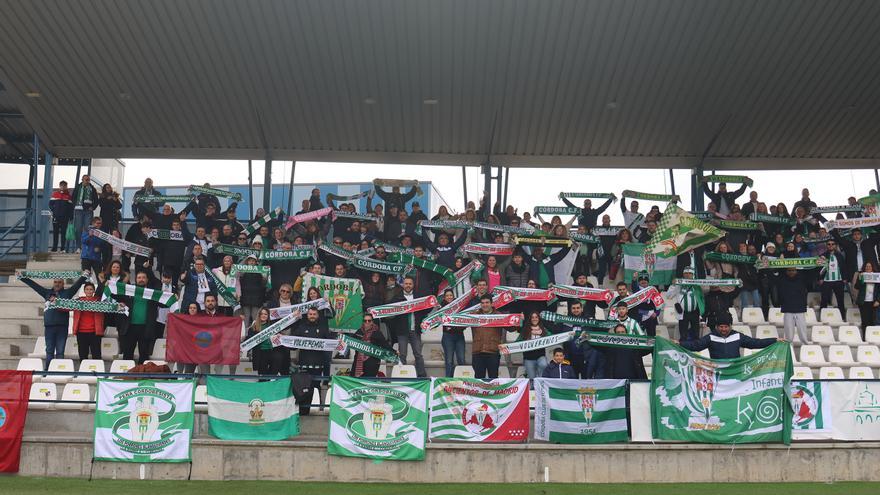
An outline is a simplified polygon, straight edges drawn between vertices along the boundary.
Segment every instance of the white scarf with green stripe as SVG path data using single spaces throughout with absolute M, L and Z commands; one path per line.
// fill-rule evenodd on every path
M 113 299 L 113 296 L 124 296 L 156 302 L 164 306 L 168 307 L 170 312 L 178 312 L 180 304 L 177 298 L 173 293 L 119 282 L 114 284 L 109 284 L 104 287 L 103 299 Z

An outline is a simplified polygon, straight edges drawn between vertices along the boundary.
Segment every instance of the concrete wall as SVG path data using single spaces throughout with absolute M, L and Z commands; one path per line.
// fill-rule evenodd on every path
M 449 443 L 429 443 L 425 462 L 376 462 L 372 460 L 329 456 L 326 452 L 327 418 L 325 414 L 301 418 L 302 436 L 283 442 L 228 442 L 208 437 L 205 414 L 197 414 L 193 448 L 192 480 L 254 479 L 304 481 L 405 482 L 544 482 L 544 466 L 549 467 L 549 480 L 553 482 L 586 483 L 637 482 L 683 482 L 880 481 L 880 443 L 800 443 L 792 445 L 758 445 L 730 446 L 659 444 L 630 444 L 587 446 L 555 445 L 544 443 L 508 445 L 468 445 Z M 38 476 L 89 477 L 91 467 L 94 478 L 137 479 L 186 479 L 190 472 L 190 464 L 145 464 L 141 475 L 141 464 L 98 462 L 91 466 L 93 413 L 84 411 L 29 411 L 22 451 L 21 475 Z

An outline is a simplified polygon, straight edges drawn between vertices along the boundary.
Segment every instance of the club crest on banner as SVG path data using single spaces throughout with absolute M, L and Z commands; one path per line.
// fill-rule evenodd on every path
M 694 366 L 682 371 L 686 381 L 690 381 L 692 386 L 686 388 L 688 403 L 691 410 L 691 417 L 688 425 L 690 429 L 705 430 L 716 430 L 725 425 L 716 417 L 712 417 L 712 405 L 720 370 L 716 370 L 713 363 L 703 360 L 694 360 Z
M 143 386 L 125 391 L 115 396 L 114 411 L 123 411 L 134 401 L 134 405 L 128 415 L 121 415 L 114 424 L 112 429 L 113 441 L 122 451 L 134 454 L 154 454 L 162 451 L 174 441 L 174 437 L 178 432 L 177 428 L 166 429 L 164 422 L 174 416 L 176 406 L 174 396 L 166 391 L 155 387 Z
M 485 435 L 489 434 L 496 429 L 497 423 L 497 411 L 494 405 L 483 401 L 474 401 L 469 403 L 463 408 L 461 418 L 464 427 L 473 433 L 480 435 Z
M 407 416 L 410 406 L 406 394 L 399 390 L 376 387 L 363 387 L 351 390 L 346 408 L 359 405 L 363 410 L 361 414 L 354 414 L 348 419 L 347 430 L 349 440 L 355 445 L 365 449 L 380 451 L 394 451 L 408 442 L 408 435 L 415 427 L 411 424 L 405 423 L 394 429 L 394 420 L 401 420 Z
M 254 425 L 266 423 L 263 417 L 263 411 L 265 404 L 263 400 L 259 398 L 254 398 L 248 403 L 250 420 L 249 418 L 249 424 L 254 424 Z
M 814 393 L 808 388 L 802 384 L 796 384 L 792 393 L 793 419 L 793 426 L 804 426 L 812 422 L 819 412 L 819 403 Z
M 196 333 L 193 338 L 193 343 L 197 346 L 201 348 L 206 348 L 210 346 L 213 341 L 213 337 L 211 333 L 206 331 L 202 331 Z
M 577 397 L 586 423 L 586 427 L 581 429 L 581 433 L 586 434 L 590 434 L 595 433 L 595 429 L 591 427 L 592 420 L 596 406 L 597 394 L 597 389 L 590 387 L 577 388 Z
M 1 431 L 7 421 L 8 417 L 6 409 L 4 407 L 0 406 L 0 429 Z

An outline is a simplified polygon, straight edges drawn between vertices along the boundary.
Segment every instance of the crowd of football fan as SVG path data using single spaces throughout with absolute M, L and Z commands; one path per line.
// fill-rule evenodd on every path
M 594 208 L 590 198 L 577 205 L 561 196 L 567 207 L 580 209 L 566 224 L 558 215 L 548 219 L 509 206 L 470 203 L 460 216 L 442 205 L 430 220 L 464 220 L 472 225 L 461 228 L 421 228 L 419 223 L 429 219 L 416 200 L 419 184 L 376 188 L 366 196 L 367 211 L 358 213 L 354 203 L 337 204 L 316 187 L 295 216 L 328 208 L 357 215 L 324 216 L 285 227 L 288 217 L 282 214 L 261 223 L 268 213 L 259 208 L 250 222 L 240 220 L 235 201 L 224 211 L 215 194 L 197 194 L 177 212 L 170 203 L 133 201 L 131 213 L 137 222 L 121 232 L 122 201 L 107 183 L 99 192 L 85 175 L 72 191 L 64 182 L 52 196 L 53 250 L 79 251 L 85 276 L 69 289 L 58 279 L 50 290 L 25 279 L 47 299 L 74 296 L 83 286 L 82 300 L 100 301 L 103 284 L 122 282 L 178 294 L 184 313 L 233 316 L 234 302 L 218 296 L 215 279 L 234 290 L 248 337 L 271 324 L 269 309 L 321 298 L 316 288 L 302 293 L 303 272 L 360 279 L 364 290 L 364 309 L 435 294 L 444 306 L 457 296 L 435 272 L 419 268 L 405 277 L 354 268 L 330 251 L 317 250 L 316 260 L 267 260 L 268 273 L 230 273 L 233 263 L 258 264 L 258 257 L 221 254 L 214 246 L 225 245 L 261 250 L 291 250 L 299 246 L 328 244 L 384 261 L 391 251 L 403 251 L 456 271 L 478 258 L 482 266 L 471 275 L 476 296 L 467 305 L 479 305 L 479 312 L 494 313 L 492 291 L 497 286 L 546 288 L 556 283 L 592 288 L 590 280 L 615 292 L 611 302 L 558 298 L 547 301 L 517 301 L 502 308 L 504 313 L 524 313 L 521 328 L 471 327 L 471 356 L 467 359 L 464 327 L 443 326 L 441 342 L 448 377 L 457 364 L 472 364 L 477 378 L 497 378 L 502 359 L 499 348 L 511 331 L 522 341 L 579 329 L 577 325 L 544 321 L 540 312 L 561 310 L 572 317 L 595 318 L 597 307 L 613 309 L 613 333 L 654 335 L 660 310 L 650 299 L 632 307 L 619 301 L 649 285 L 649 274 L 639 271 L 626 281 L 624 246 L 632 242 L 648 243 L 657 231 L 663 207 L 657 203 L 642 215 L 638 201 L 619 200 L 626 225 L 613 227 L 606 209 L 617 200 L 613 195 Z M 714 219 L 747 220 L 752 213 L 790 218 L 790 223 L 758 222 L 757 230 L 729 230 L 722 240 L 679 256 L 675 275 L 682 279 L 740 279 L 742 285 L 696 286 L 680 284 L 660 288 L 679 316 L 679 343 L 693 350 L 709 349 L 713 357 L 738 357 L 740 347 L 763 348 L 777 339 L 756 339 L 731 331 L 730 307 L 762 307 L 766 319 L 771 304 L 785 312 L 785 340 L 791 340 L 797 329 L 803 342 L 809 342 L 803 319 L 808 291 L 819 290 L 823 308 L 834 298 L 842 312 L 847 289 L 861 311 L 862 329 L 876 321 L 880 292 L 858 275 L 876 270 L 878 234 L 858 229 L 826 231 L 806 188 L 790 210 L 783 202 L 767 207 L 752 190 L 746 202 L 736 203 L 748 186 L 729 191 L 724 183 L 714 189 L 704 184 L 711 224 Z M 560 348 L 527 351 L 522 356 L 528 376 L 587 378 L 645 378 L 642 358 L 646 351 L 593 346 L 573 339 Z M 130 308 L 129 316 L 74 311 L 74 328 L 81 358 L 100 358 L 100 340 L 106 326 L 118 326 L 122 358 L 147 360 L 156 339 L 162 337 L 167 309 L 152 301 L 122 299 Z M 404 364 L 412 354 L 418 376 L 427 376 L 422 348 L 420 323 L 431 310 L 375 322 L 366 310 L 356 338 L 398 352 Z M 460 250 L 465 243 L 516 244 L 510 232 L 472 227 L 473 221 L 516 227 L 552 239 L 569 239 L 572 233 L 596 235 L 599 243 L 575 242 L 552 248 L 516 245 L 511 255 L 475 255 Z M 292 364 L 314 369 L 314 374 L 329 374 L 330 352 L 300 350 L 292 362 L 291 350 L 264 343 L 251 351 L 255 367 L 262 374 L 289 374 Z M 742 254 L 760 259 L 820 257 L 822 266 L 809 270 L 757 270 L 753 264 L 706 260 L 705 252 Z M 48 361 L 63 354 L 68 324 L 67 313 L 48 309 L 45 316 Z M 327 324 L 328 311 L 311 310 L 285 334 L 333 339 Z M 153 250 L 150 256 L 133 255 L 95 236 L 92 228 Z M 355 354 L 351 373 L 362 377 L 381 373 L 377 358 Z M 134 197 L 162 197 L 148 178 Z M 871 212 L 847 211 L 846 217 L 858 217 Z M 150 235 L 155 230 L 170 232 L 165 236 Z

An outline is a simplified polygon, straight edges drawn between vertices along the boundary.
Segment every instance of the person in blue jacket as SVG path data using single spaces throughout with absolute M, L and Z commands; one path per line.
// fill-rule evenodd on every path
M 575 373 L 572 367 L 565 359 L 565 355 L 562 348 L 555 348 L 553 351 L 553 359 L 544 370 L 542 374 L 542 378 L 554 378 L 575 379 L 576 377 Z
M 785 342 L 785 340 L 774 338 L 756 339 L 731 329 L 732 317 L 728 314 L 723 314 L 718 317 L 715 330 L 699 339 L 678 342 L 685 349 L 697 352 L 708 348 L 711 359 L 725 359 L 740 358 L 740 348 L 760 349 L 769 346 L 778 341 Z
M 46 355 L 45 370 L 53 358 L 63 358 L 68 332 L 69 312 L 53 309 L 49 309 L 44 312 L 44 320 Z M 51 289 L 44 287 L 29 278 L 20 278 L 21 282 L 29 286 L 46 301 L 52 301 L 57 298 L 72 299 L 86 280 L 85 273 L 71 287 L 64 289 L 64 279 L 54 279 Z
M 101 230 L 102 222 L 101 217 L 94 217 L 91 222 L 91 228 L 84 231 L 81 235 L 81 268 L 84 270 L 90 270 L 94 273 L 98 273 L 103 272 L 102 255 L 102 240 L 91 234 L 91 229 Z

